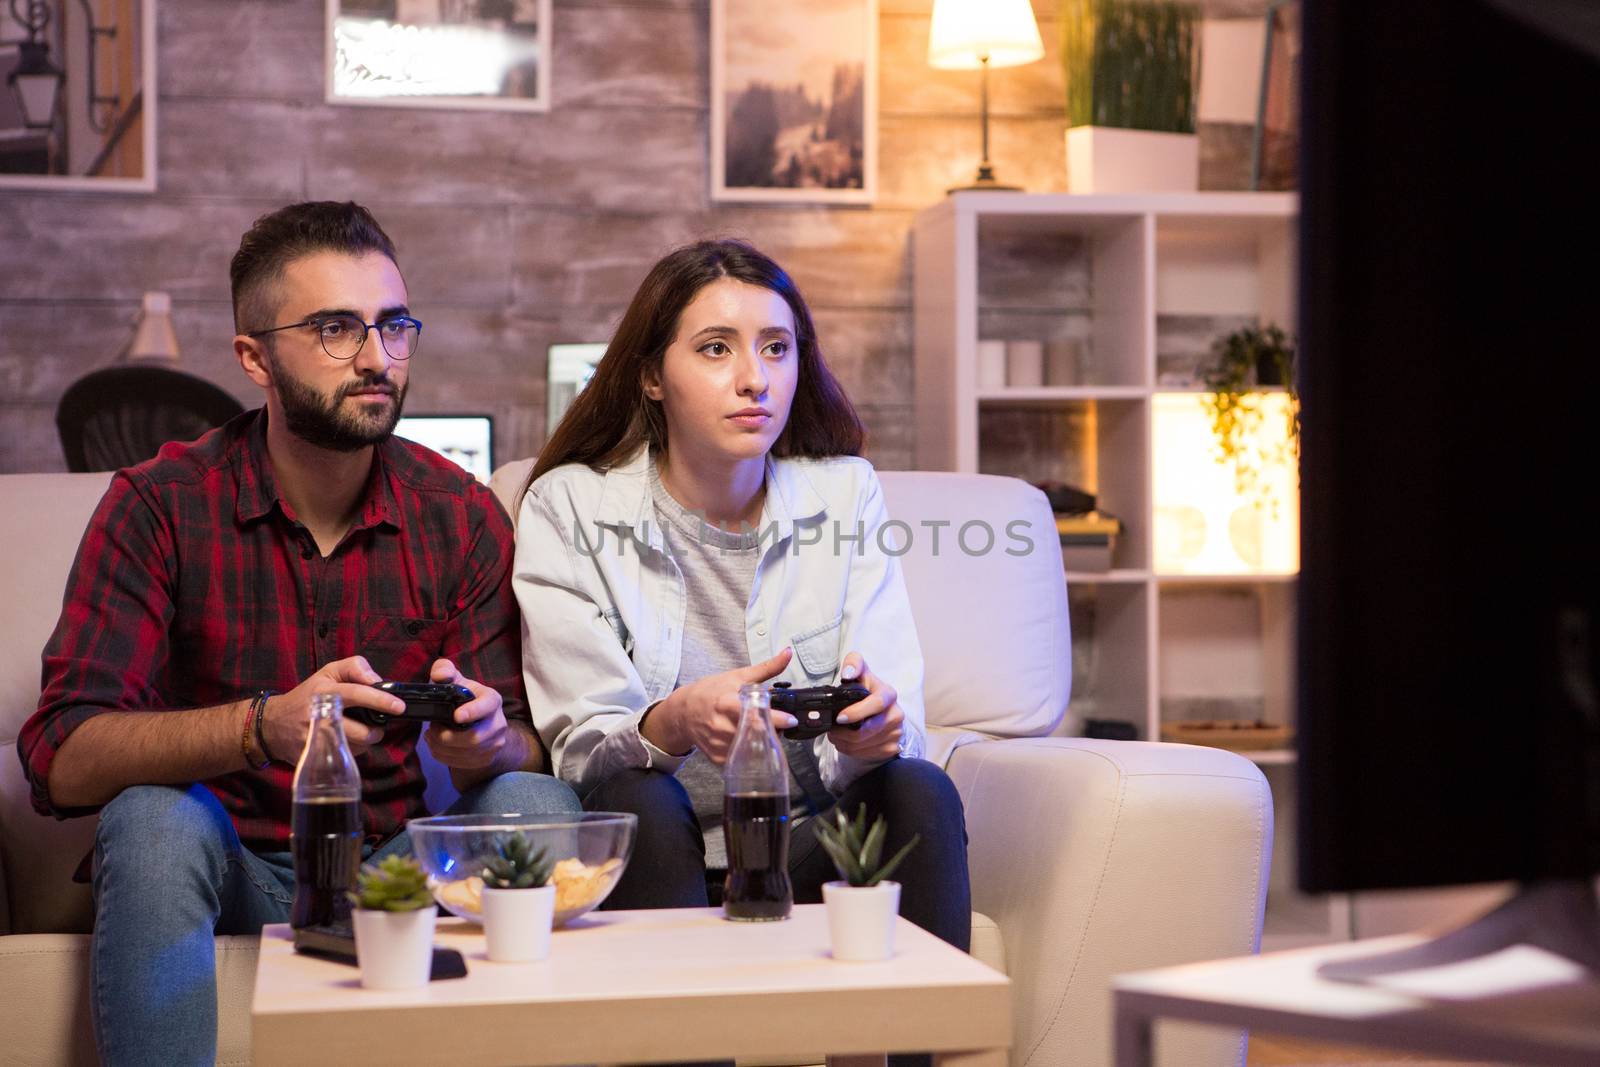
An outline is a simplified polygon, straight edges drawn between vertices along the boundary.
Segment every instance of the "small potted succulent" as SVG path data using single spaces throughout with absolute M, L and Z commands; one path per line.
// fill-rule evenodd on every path
M 556 887 L 549 881 L 554 865 L 543 848 L 535 850 L 528 837 L 521 833 L 506 835 L 499 845 L 496 853 L 486 858 L 481 875 L 483 882 L 481 909 L 490 960 L 501 962 L 524 962 L 546 959 L 550 949 Z
M 436 909 L 423 869 L 413 857 L 389 856 L 376 865 L 363 865 L 356 889 L 348 894 L 354 907 L 352 913 L 362 986 L 375 989 L 396 989 L 420 987 L 429 982 Z
M 824 883 L 823 894 L 829 921 L 832 955 L 839 960 L 883 960 L 893 955 L 893 935 L 900 897 L 900 883 L 886 880 L 921 839 L 917 834 L 886 862 L 880 863 L 888 825 L 881 815 L 868 830 L 866 806 L 860 806 L 853 821 L 841 810 L 836 810 L 832 822 L 820 818 L 817 827 L 818 840 L 833 861 L 842 881 Z

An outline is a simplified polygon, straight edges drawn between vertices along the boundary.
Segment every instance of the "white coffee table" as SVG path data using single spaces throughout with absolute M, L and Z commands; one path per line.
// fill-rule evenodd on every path
M 713 909 L 594 912 L 554 935 L 550 958 L 535 964 L 500 964 L 487 961 L 482 933 L 472 924 L 441 918 L 436 943 L 462 951 L 470 971 L 467 978 L 435 982 L 415 991 L 362 990 L 354 967 L 294 954 L 287 925 L 267 926 L 263 932 L 252 1011 L 254 1064 L 522 1064 L 623 1063 L 789 1056 L 861 1057 L 900 1051 L 933 1051 L 940 1062 L 968 1067 L 1004 1067 L 1011 1040 L 1010 982 L 1005 976 L 899 918 L 893 960 L 852 964 L 830 958 L 825 908 L 797 906 L 790 921 L 732 924 Z

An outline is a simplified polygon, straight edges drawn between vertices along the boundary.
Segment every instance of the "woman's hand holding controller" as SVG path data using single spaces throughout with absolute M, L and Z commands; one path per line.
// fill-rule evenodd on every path
M 640 731 L 647 740 L 668 753 L 685 754 L 697 747 L 719 766 L 724 762 L 737 732 L 741 710 L 738 693 L 740 686 L 765 682 L 783 673 L 792 658 L 792 649 L 786 648 L 769 660 L 747 667 L 707 676 L 676 690 L 648 711 L 640 725 Z M 774 729 L 783 730 L 796 724 L 795 717 L 775 710 L 772 714 Z
M 853 650 L 846 656 L 841 674 L 842 682 L 855 681 L 869 689 L 868 696 L 840 712 L 836 719 L 839 724 L 860 723 L 859 729 L 832 729 L 826 735 L 840 753 L 859 759 L 882 762 L 899 755 L 904 720 L 903 713 L 897 703 L 897 693 L 889 683 L 871 673 L 863 656 Z

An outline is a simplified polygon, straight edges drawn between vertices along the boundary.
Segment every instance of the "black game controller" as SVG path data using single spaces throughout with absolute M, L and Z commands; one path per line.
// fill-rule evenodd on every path
M 405 710 L 399 714 L 390 714 L 362 707 L 351 707 L 345 711 L 344 716 L 372 727 L 382 727 L 392 722 L 418 721 L 449 726 L 458 725 L 452 717 L 455 709 L 474 699 L 473 693 L 463 686 L 450 683 L 414 683 L 384 681 L 374 684 L 373 688 L 401 699 L 405 704 Z
M 797 726 L 779 732 L 788 740 L 804 740 L 817 737 L 836 727 L 859 730 L 861 722 L 837 723 L 835 718 L 839 712 L 867 697 L 870 691 L 858 682 L 796 689 L 786 682 L 779 682 L 769 688 L 771 709 L 786 712 L 800 721 Z

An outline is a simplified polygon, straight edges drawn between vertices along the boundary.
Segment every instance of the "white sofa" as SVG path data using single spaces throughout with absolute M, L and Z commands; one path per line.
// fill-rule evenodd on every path
M 1011 478 L 886 471 L 883 482 L 891 514 L 911 527 L 911 547 L 902 561 L 928 666 L 925 691 L 934 747 L 964 796 L 970 840 L 975 952 L 1014 978 L 1014 1064 L 1110 1064 L 1110 977 L 1119 972 L 1251 952 L 1258 944 L 1268 869 L 1273 807 L 1266 784 L 1255 765 L 1227 752 L 1183 746 L 1048 737 L 1064 716 L 1071 681 L 1064 581 L 1050 513 L 1040 493 Z M 40 651 L 57 616 L 65 578 L 84 525 L 109 475 L 0 475 L 0 587 L 6 600 L 0 631 L 0 1053 L 6 1064 L 94 1063 L 87 997 L 90 896 L 69 875 L 91 843 L 93 819 L 57 823 L 33 814 L 13 741 L 38 700 Z M 249 1008 L 255 963 L 254 938 L 218 937 L 220 1063 L 248 1063 Z M 1243 1062 L 1242 1034 L 1170 1028 L 1158 1033 L 1160 1060 L 1167 1067 L 1218 1067 Z M 954 534 L 966 521 L 985 521 L 999 534 L 995 550 L 974 557 L 956 545 Z M 1030 523 L 1035 551 L 1008 556 L 1006 526 L 1015 519 Z M 497 471 L 495 482 L 503 497 L 519 486 L 526 461 Z M 936 554 L 927 521 L 945 521 Z M 981 529 L 973 528 L 968 547 L 981 547 Z

